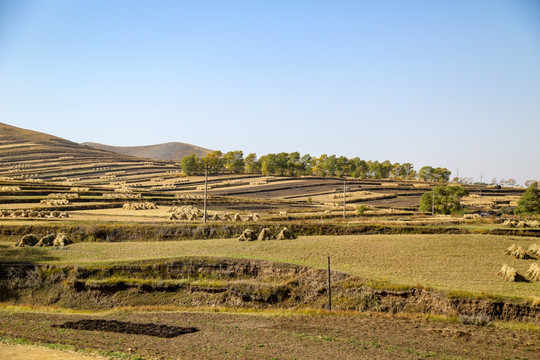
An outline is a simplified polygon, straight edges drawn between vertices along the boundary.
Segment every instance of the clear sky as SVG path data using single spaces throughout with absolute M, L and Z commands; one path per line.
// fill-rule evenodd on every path
M 91 141 L 114 145 L 141 145 L 178 141 L 224 151 L 241 149 L 246 153 L 292 152 L 342 155 L 372 160 L 414 163 L 416 170 L 425 165 L 448 167 L 456 175 L 486 180 L 514 177 L 521 183 L 528 179 L 540 179 L 540 0 L 313 1 L 228 1 L 44 0 L 0 0 L 0 122 L 53 134 L 78 142 Z

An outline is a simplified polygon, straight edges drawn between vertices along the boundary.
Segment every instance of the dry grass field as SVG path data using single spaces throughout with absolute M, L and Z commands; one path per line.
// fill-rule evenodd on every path
M 107 262 L 126 262 L 153 259 L 170 259 L 189 256 L 199 256 L 249 258 L 291 263 L 321 268 L 326 266 L 327 256 L 331 257 L 332 269 L 352 274 L 390 286 L 394 284 L 430 287 L 441 290 L 470 292 L 478 294 L 523 298 L 531 298 L 540 296 L 540 282 L 505 282 L 496 274 L 505 262 L 517 269 L 519 274 L 524 274 L 535 259 L 520 260 L 504 254 L 504 250 L 512 244 L 518 244 L 526 248 L 538 240 L 531 238 L 478 235 L 363 235 L 352 236 L 301 237 L 295 240 L 240 242 L 235 239 L 216 239 L 181 241 L 104 243 L 77 243 L 60 250 L 44 248 L 13 248 L 11 244 L 1 244 L 0 255 L 4 260 L 31 261 L 36 262 L 44 261 L 59 264 L 97 264 Z

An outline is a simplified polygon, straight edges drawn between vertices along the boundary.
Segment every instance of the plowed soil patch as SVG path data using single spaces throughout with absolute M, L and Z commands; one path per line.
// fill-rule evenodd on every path
M 52 325 L 55 327 L 80 330 L 103 331 L 129 334 L 146 335 L 164 338 L 173 338 L 184 334 L 193 333 L 199 331 L 197 328 L 191 327 L 182 327 L 162 325 L 152 324 L 154 323 L 143 324 L 112 320 L 79 320 L 81 321 L 68 322 L 58 325 Z

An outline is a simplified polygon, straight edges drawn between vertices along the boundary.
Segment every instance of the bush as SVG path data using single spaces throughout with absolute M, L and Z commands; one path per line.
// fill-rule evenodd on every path
M 368 209 L 369 208 L 365 205 L 360 205 L 357 209 L 357 214 L 361 216 L 361 215 L 365 215 L 364 214 Z

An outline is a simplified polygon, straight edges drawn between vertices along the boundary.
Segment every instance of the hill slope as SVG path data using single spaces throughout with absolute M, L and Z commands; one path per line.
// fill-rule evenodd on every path
M 211 150 L 184 143 L 176 142 L 172 142 L 160 144 L 143 146 L 131 146 L 127 147 L 113 146 L 90 142 L 86 142 L 82 144 L 105 150 L 121 154 L 158 160 L 175 161 L 180 161 L 182 157 L 193 153 L 199 156 L 203 156 L 213 151 Z
M 172 164 L 165 162 L 156 162 L 156 164 L 145 164 L 145 159 L 134 157 L 80 144 L 48 134 L 16 127 L 2 123 L 0 125 L 0 175 L 15 179 L 40 179 L 48 181 L 58 178 L 89 180 L 95 182 L 111 181 L 112 176 L 106 174 L 114 170 L 132 172 L 139 174 L 162 171 Z M 102 179 L 103 176 L 109 176 L 109 179 Z

